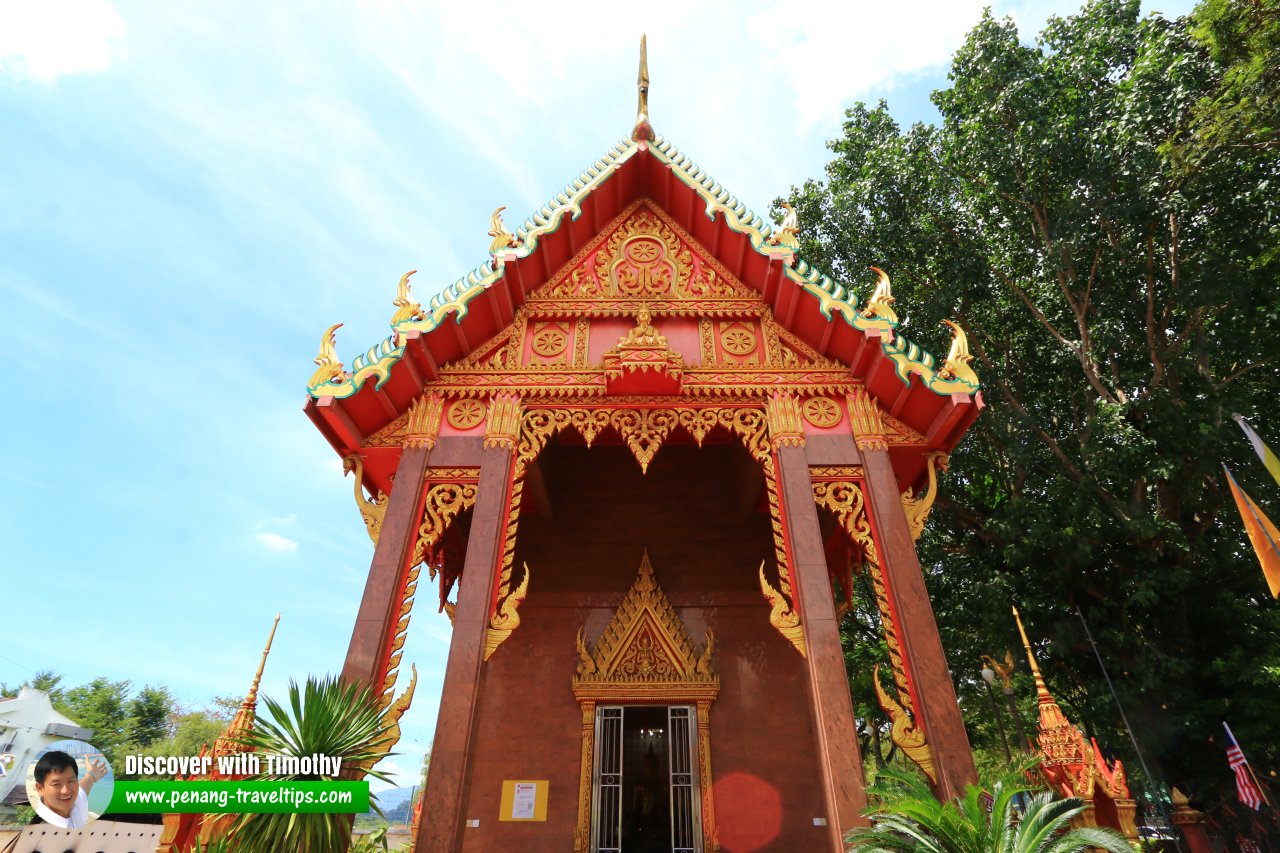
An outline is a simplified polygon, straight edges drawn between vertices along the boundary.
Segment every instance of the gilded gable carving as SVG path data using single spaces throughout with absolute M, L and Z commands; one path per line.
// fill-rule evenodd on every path
M 580 299 L 660 298 L 693 300 L 716 298 L 750 299 L 757 295 L 739 284 L 658 209 L 641 200 L 623 213 L 622 221 L 601 241 L 595 241 L 534 297 L 547 300 Z
M 594 648 L 588 648 L 584 630 L 580 629 L 577 639 L 578 670 L 573 682 L 574 693 L 579 699 L 596 697 L 617 700 L 638 696 L 681 698 L 714 698 L 720 683 L 711 662 L 714 646 L 713 634 L 708 629 L 704 649 L 698 653 L 686 629 L 657 582 L 646 550 L 642 559 L 636 579 Z

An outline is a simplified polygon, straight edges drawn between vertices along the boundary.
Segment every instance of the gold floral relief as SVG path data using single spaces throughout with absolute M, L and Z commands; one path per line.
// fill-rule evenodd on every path
M 721 264 L 663 211 L 643 199 L 635 202 L 578 253 L 548 284 L 531 296 L 533 300 L 610 299 L 633 297 L 686 299 L 735 297 L 752 298 L 756 294 L 734 280 Z
M 836 426 L 840 421 L 842 416 L 838 404 L 829 398 L 823 397 L 811 397 L 804 402 L 802 412 L 805 420 L 816 427 L 827 428 Z
M 565 353 L 570 340 L 568 324 L 555 322 L 541 322 L 533 324 L 531 332 L 531 348 L 533 353 L 545 359 L 555 359 Z
M 742 322 L 720 322 L 719 342 L 721 349 L 733 356 L 744 357 L 754 352 L 757 346 L 758 338 L 754 329 L 750 324 Z
M 476 399 L 460 399 L 453 402 L 448 408 L 447 421 L 453 428 L 460 430 L 468 430 L 474 428 L 484 420 L 486 413 L 486 406 L 484 402 Z

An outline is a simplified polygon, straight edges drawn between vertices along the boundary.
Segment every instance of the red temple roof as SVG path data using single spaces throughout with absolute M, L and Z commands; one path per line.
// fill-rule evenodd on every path
M 402 287 L 390 337 L 355 359 L 348 373 L 337 360 L 328 332 L 309 389 L 307 412 L 334 448 L 344 456 L 357 450 L 363 439 L 406 411 L 443 366 L 467 356 L 514 320 L 517 309 L 633 202 L 645 198 L 661 209 L 738 280 L 758 292 L 782 325 L 822 355 L 848 366 L 884 410 L 925 437 L 929 450 L 951 451 L 983 405 L 972 371 L 951 371 L 938 366 L 933 356 L 896 333 L 897 321 L 860 309 L 857 296 L 795 256 L 794 232 L 776 228 L 751 211 L 668 141 L 657 135 L 652 141 L 621 141 L 509 235 L 495 215 L 495 241 L 488 261 L 444 289 L 417 313 Z

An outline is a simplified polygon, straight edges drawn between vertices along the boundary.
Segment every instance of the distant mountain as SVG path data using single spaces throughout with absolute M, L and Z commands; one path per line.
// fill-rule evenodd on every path
M 411 797 L 416 796 L 417 786 L 388 789 L 375 793 L 370 797 L 382 810 L 385 816 L 392 822 L 405 821 L 412 806 Z M 374 814 L 372 808 L 368 814 Z

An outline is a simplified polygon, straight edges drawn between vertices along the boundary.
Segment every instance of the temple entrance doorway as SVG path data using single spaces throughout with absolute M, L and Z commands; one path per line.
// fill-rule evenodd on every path
M 596 708 L 596 741 L 592 817 L 592 853 L 702 853 L 695 743 L 697 707 L 689 705 L 662 706 L 648 705 L 604 706 Z

